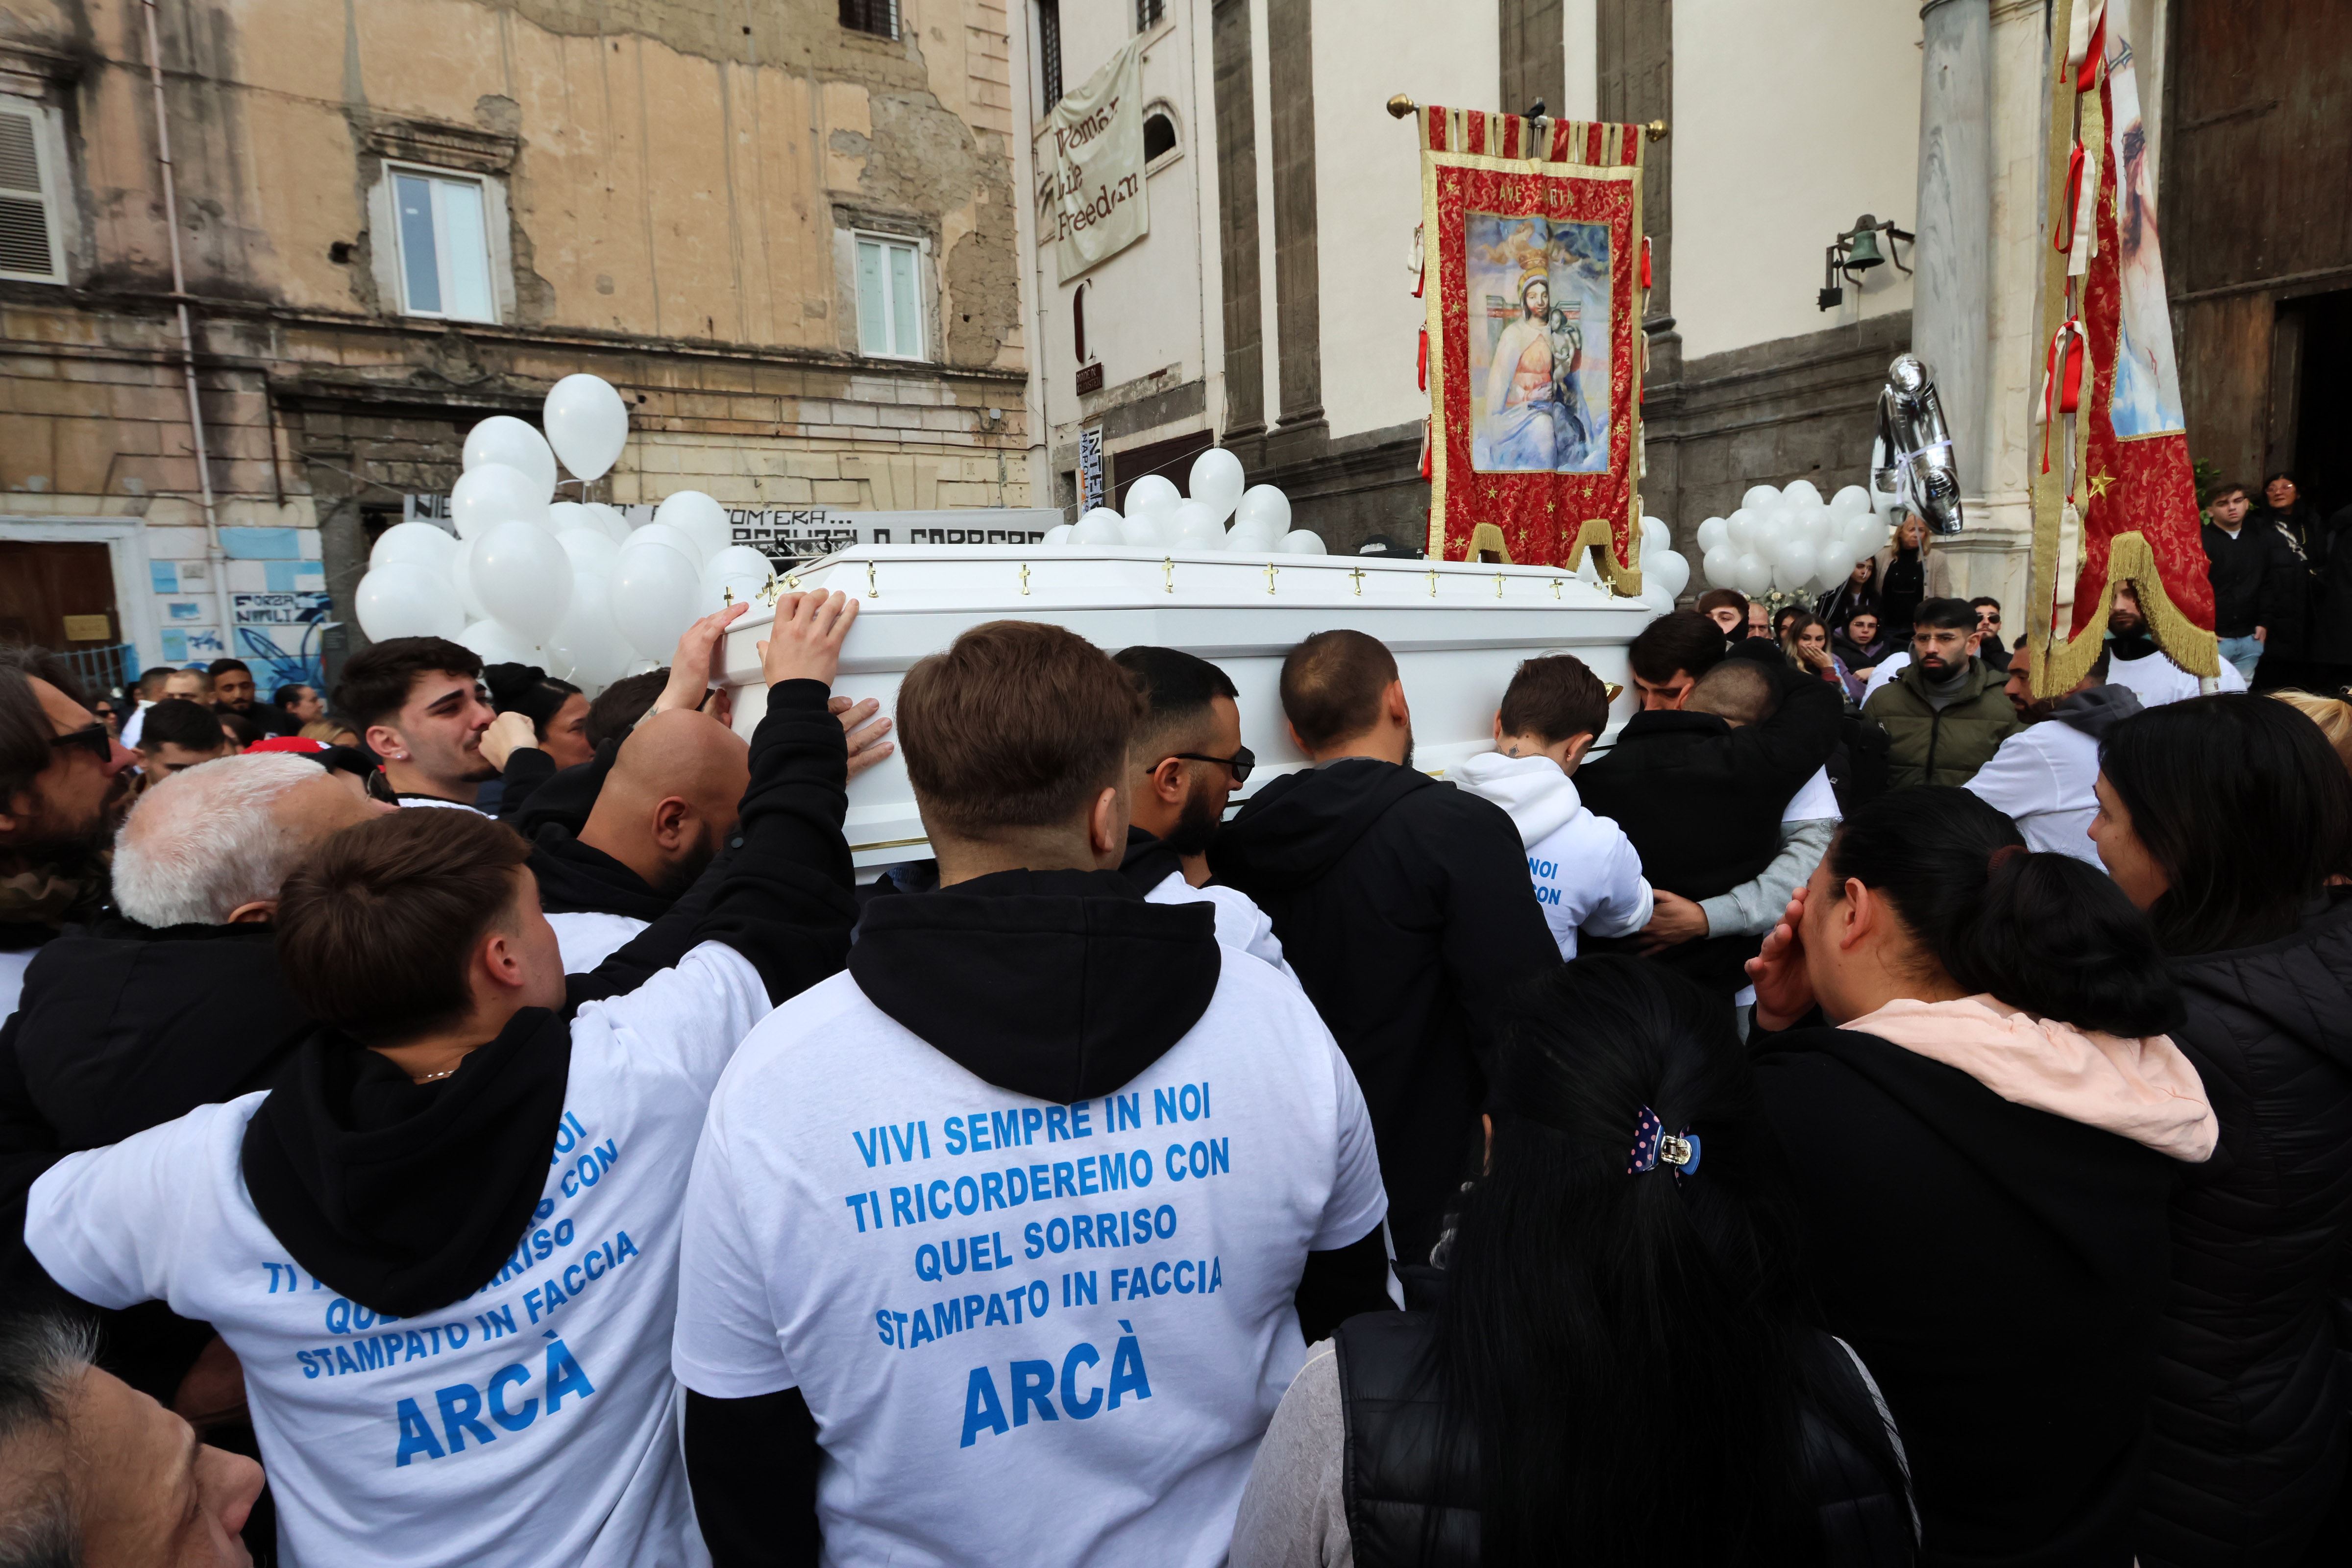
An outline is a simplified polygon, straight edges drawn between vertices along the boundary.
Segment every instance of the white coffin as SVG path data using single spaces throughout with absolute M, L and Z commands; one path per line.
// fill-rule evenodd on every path
M 1286 733 L 1278 701 L 1278 672 L 1286 651 L 1312 632 L 1345 626 L 1377 637 L 1397 655 L 1415 730 L 1415 764 L 1436 775 L 1491 744 L 1491 721 L 1509 678 L 1521 660 L 1549 652 L 1574 652 L 1615 688 L 1608 741 L 1633 709 L 1625 647 L 1655 612 L 1557 569 L 1324 556 L 1186 552 L 1123 548 L 1078 549 L 862 545 L 813 563 L 779 587 L 847 592 L 860 603 L 835 690 L 855 699 L 877 698 L 888 714 L 906 669 L 973 625 L 1003 618 L 1063 625 L 1108 651 L 1143 643 L 1181 647 L 1219 664 L 1237 687 L 1244 742 L 1260 761 L 1236 804 L 1271 779 L 1307 764 Z M 903 761 L 898 754 L 850 784 L 846 831 L 860 871 L 930 856 Z M 748 738 L 764 712 L 766 693 L 755 648 L 773 614 L 759 604 L 729 631 L 723 665 L 738 731 Z

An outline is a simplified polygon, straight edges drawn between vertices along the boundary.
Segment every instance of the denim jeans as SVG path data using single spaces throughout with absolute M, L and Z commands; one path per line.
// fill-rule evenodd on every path
M 2251 636 L 2219 637 L 2219 656 L 2237 668 L 2251 684 L 2256 666 L 2263 650 L 2263 644 Z

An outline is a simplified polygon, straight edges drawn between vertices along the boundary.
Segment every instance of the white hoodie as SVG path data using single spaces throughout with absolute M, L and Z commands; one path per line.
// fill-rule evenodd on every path
M 1646 927 L 1653 914 L 1653 891 L 1643 877 L 1638 852 L 1612 819 L 1598 816 L 1583 806 L 1572 780 L 1549 756 L 1512 757 L 1493 751 L 1474 755 L 1450 771 L 1451 782 L 1506 810 L 1521 836 L 1538 900 L 1564 960 L 1576 958 L 1580 930 L 1601 938 L 1629 935 Z

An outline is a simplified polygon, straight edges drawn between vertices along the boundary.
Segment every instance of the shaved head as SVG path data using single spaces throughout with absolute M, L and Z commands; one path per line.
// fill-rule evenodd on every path
M 680 891 L 709 862 L 737 822 L 740 800 L 749 784 L 748 743 L 713 718 L 689 710 L 676 710 L 649 716 L 624 741 L 579 841 L 621 860 L 657 891 Z

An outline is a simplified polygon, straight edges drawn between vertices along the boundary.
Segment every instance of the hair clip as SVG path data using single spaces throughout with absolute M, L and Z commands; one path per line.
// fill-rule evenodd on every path
M 1697 1171 L 1702 1154 L 1701 1141 L 1685 1127 L 1679 1134 L 1667 1134 L 1655 1112 L 1646 1105 L 1642 1108 L 1636 1125 L 1636 1135 L 1629 1158 L 1627 1175 L 1637 1175 L 1654 1170 L 1661 1162 L 1673 1168 L 1677 1181 Z

